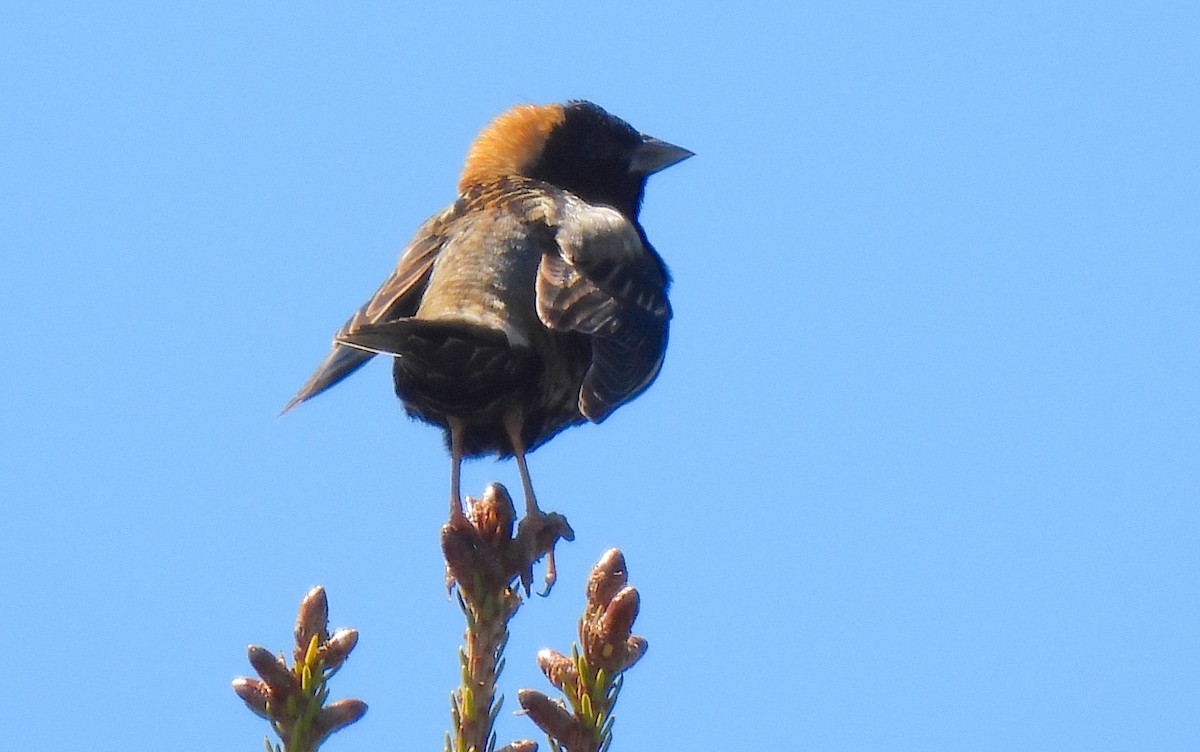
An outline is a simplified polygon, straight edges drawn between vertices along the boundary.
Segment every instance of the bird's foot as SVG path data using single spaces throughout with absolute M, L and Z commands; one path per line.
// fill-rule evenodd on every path
M 540 560 L 543 556 L 547 557 L 547 567 L 544 581 L 545 589 L 539 595 L 548 596 L 556 580 L 555 546 L 560 539 L 570 541 L 574 540 L 574 532 L 564 516 L 558 513 L 547 513 L 535 508 L 527 513 L 525 518 L 520 521 L 514 541 L 514 550 L 520 557 L 519 577 L 528 596 L 533 578 L 532 572 L 533 564 Z
M 518 577 L 527 595 L 531 589 L 533 565 L 545 556 L 549 557 L 543 595 L 548 594 L 556 578 L 554 547 L 559 539 L 574 540 L 574 532 L 561 514 L 544 512 L 535 508 L 527 513 L 514 530 L 516 514 L 510 495 L 501 484 L 493 483 L 488 486 L 480 499 L 468 499 L 466 512 L 452 506 L 449 522 L 442 529 L 442 545 L 447 565 L 447 587 L 457 585 L 469 599 L 474 598 L 477 591 L 495 593 L 504 591 Z

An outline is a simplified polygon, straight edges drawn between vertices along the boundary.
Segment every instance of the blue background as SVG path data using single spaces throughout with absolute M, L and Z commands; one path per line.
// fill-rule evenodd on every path
M 1198 398 L 1200 14 L 1193 3 L 1055 3 L 505 4 L 417 8 L 396 4 L 123 3 L 91 6 L 9 2 L 0 11 L 0 311 L 6 335 L 0 382 L 0 616 L 7 632 L 5 750 L 259 749 L 267 726 L 242 708 L 228 681 L 247 672 L 246 643 L 286 648 L 298 599 L 317 582 L 329 588 L 333 623 L 361 629 L 361 644 L 332 689 L 371 703 L 365 720 L 331 740 L 327 749 L 440 749 L 462 618 L 443 588 L 437 531 L 444 518 L 448 464 L 438 432 L 404 419 L 382 361 L 281 420 L 276 414 L 324 354 L 332 331 L 375 289 L 420 221 L 449 202 L 468 143 L 490 118 L 515 103 L 590 98 L 650 133 L 693 149 L 699 156 L 651 179 L 643 224 L 675 273 L 675 320 L 667 364 L 655 387 L 603 425 L 572 430 L 530 457 L 540 499 L 570 517 L 579 539 L 561 549 L 559 589 L 519 613 L 508 653 L 499 741 L 541 735 L 513 710 L 517 687 L 549 688 L 532 662 L 539 647 L 570 648 L 587 569 L 608 546 L 623 547 L 644 604 L 637 628 L 652 648 L 628 678 L 618 711 L 615 749 L 1012 750 L 1200 750 L 1200 548 Z M 514 465 L 468 464 L 463 488 L 476 494 L 493 478 L 518 487 Z

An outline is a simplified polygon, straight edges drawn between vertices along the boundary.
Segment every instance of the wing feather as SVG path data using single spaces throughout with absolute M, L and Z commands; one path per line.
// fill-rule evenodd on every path
M 337 341 L 351 336 L 360 329 L 415 314 L 424 292 L 433 264 L 447 237 L 447 231 L 459 210 L 456 204 L 430 219 L 421 227 L 402 253 L 395 269 L 376 292 L 335 334 L 333 347 L 328 355 L 316 369 L 305 384 L 284 408 L 284 413 L 335 385 L 363 366 L 375 353 L 343 344 Z
M 557 248 L 544 255 L 539 266 L 536 288 L 537 312 L 543 323 L 554 331 L 583 333 L 591 338 L 592 360 L 579 394 L 579 409 L 590 421 L 601 422 L 618 407 L 636 397 L 655 379 L 660 370 L 667 342 L 671 310 L 666 295 L 669 279 L 662 261 L 646 242 L 640 229 L 615 209 L 589 205 L 571 197 L 557 217 Z

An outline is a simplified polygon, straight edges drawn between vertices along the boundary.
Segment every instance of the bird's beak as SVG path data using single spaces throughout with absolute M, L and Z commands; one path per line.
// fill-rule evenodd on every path
M 643 142 L 635 149 L 630 165 L 630 171 L 637 174 L 648 175 L 655 173 L 680 162 L 694 155 L 692 151 L 649 136 L 643 136 Z

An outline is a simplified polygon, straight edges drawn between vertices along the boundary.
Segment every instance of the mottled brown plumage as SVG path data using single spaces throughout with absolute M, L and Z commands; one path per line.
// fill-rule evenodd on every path
M 381 288 L 337 333 L 333 350 L 284 411 L 336 384 L 377 353 L 393 355 L 395 390 L 410 415 L 443 428 L 452 454 L 451 514 L 460 511 L 459 468 L 462 457 L 492 454 L 517 458 L 529 511 L 537 511 L 524 455 L 567 427 L 587 421 L 599 422 L 643 391 L 658 375 L 666 345 L 671 312 L 667 297 L 670 275 L 637 220 L 647 176 L 691 156 L 691 152 L 642 134 L 590 102 L 572 102 L 565 105 L 517 106 L 494 120 L 472 144 L 461 178 L 457 202 L 422 225 Z

